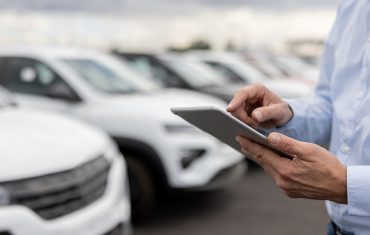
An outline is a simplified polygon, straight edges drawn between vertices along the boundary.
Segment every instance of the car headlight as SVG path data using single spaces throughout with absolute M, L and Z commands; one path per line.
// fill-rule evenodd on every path
M 10 203 L 10 197 L 9 193 L 5 188 L 0 186 L 0 206 L 2 206 L 9 205 Z
M 121 154 L 118 149 L 117 145 L 112 141 L 111 141 L 108 146 L 105 152 L 104 151 L 104 155 L 107 159 L 107 160 L 111 162 L 112 160 Z
M 170 124 L 166 124 L 168 125 L 164 125 L 165 129 L 168 133 L 175 133 L 173 134 L 182 133 L 190 133 L 194 134 L 195 133 L 199 133 L 199 131 L 194 127 L 190 125 L 186 125 Z

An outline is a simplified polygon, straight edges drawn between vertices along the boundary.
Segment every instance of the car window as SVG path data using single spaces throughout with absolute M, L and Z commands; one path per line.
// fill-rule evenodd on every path
M 245 82 L 243 78 L 242 78 L 237 74 L 229 68 L 219 63 L 215 62 L 206 62 L 206 63 L 218 72 L 228 81 L 225 82 L 238 83 L 243 83 Z
M 134 57 L 136 58 L 131 58 L 128 60 L 132 66 L 136 69 L 146 77 L 148 78 L 152 78 L 156 83 L 162 86 L 167 86 L 165 85 L 171 84 L 171 80 L 176 79 L 174 75 L 170 73 L 170 71 L 164 67 L 160 65 L 160 64 L 150 60 L 149 58 L 143 57 Z
M 114 60 L 109 60 L 104 63 L 101 61 L 85 58 L 87 59 L 71 59 L 63 58 L 62 61 L 68 66 L 90 85 L 99 91 L 108 94 L 120 94 L 133 93 L 153 90 L 156 86 L 150 86 L 153 84 L 148 82 L 143 78 L 137 74 L 127 70 L 120 61 L 118 65 L 118 70 L 115 65 Z M 143 79 L 145 81 L 139 81 Z
M 9 58 L 7 64 L 6 63 L 7 69 L 6 77 L 4 82 L 4 86 L 11 91 L 16 92 L 28 94 L 39 95 L 43 95 L 48 96 L 51 90 L 56 86 L 60 89 L 64 89 L 68 90 L 73 93 L 72 89 L 68 86 L 66 82 L 62 79 L 50 68 L 45 64 L 36 60 L 25 58 Z
M 166 60 L 166 64 L 174 70 L 179 74 L 190 84 L 194 87 L 200 87 L 198 88 L 213 86 L 221 86 L 225 84 L 222 77 L 217 76 L 217 74 L 212 74 L 212 71 L 207 71 L 208 67 L 202 67 L 203 64 L 198 64 L 194 62 L 183 60 L 174 59 L 172 60 Z
M 147 77 L 151 77 L 152 75 L 152 69 L 153 69 L 151 64 L 149 60 L 150 59 L 148 59 L 144 57 L 135 57 L 137 58 L 132 58 L 128 60 L 127 61 L 136 69 L 145 76 Z
M 3 84 L 4 82 L 5 77 L 5 73 L 4 69 L 6 58 L 0 58 L 0 84 Z

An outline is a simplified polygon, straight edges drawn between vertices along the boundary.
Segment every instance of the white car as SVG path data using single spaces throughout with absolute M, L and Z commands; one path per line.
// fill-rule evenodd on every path
M 0 88 L 0 214 L 0 234 L 9 235 L 67 235 L 76 234 L 81 235 L 124 234 L 130 234 L 130 208 L 129 193 L 123 182 L 127 180 L 125 163 L 115 144 L 106 134 L 87 125 L 52 113 L 38 112 L 16 106 L 9 98 L 7 92 Z
M 242 155 L 208 135 L 202 133 L 188 124 L 184 121 L 170 112 L 170 107 L 181 106 L 210 105 L 225 108 L 226 104 L 222 101 L 209 96 L 189 91 L 177 90 L 161 90 L 137 74 L 119 60 L 107 54 L 91 50 L 45 49 L 21 49 L 0 49 L 0 63 L 3 64 L 0 83 L 16 94 L 19 102 L 25 105 L 37 108 L 56 111 L 79 118 L 95 125 L 107 131 L 115 140 L 127 160 L 131 189 L 133 216 L 138 219 L 143 219 L 149 215 L 155 203 L 158 193 L 166 189 L 199 190 L 212 190 L 228 187 L 242 176 L 245 170 L 245 163 Z
M 313 92 L 313 87 L 303 83 L 303 82 L 289 80 L 289 81 L 281 79 L 277 80 L 271 80 L 266 78 L 262 73 L 252 66 L 246 63 L 244 59 L 240 55 L 232 53 L 222 52 L 198 52 L 190 52 L 187 54 L 187 58 L 192 60 L 201 61 L 207 64 L 220 73 L 227 79 L 229 83 L 241 83 L 248 84 L 259 83 L 264 85 L 275 93 L 284 98 L 300 98 L 309 96 Z
M 306 63 L 301 59 L 295 56 L 291 55 L 272 55 L 267 58 L 286 75 L 290 76 L 301 77 L 305 79 L 310 80 L 317 83 L 317 82 L 319 78 L 319 66 L 316 66 L 310 65 Z

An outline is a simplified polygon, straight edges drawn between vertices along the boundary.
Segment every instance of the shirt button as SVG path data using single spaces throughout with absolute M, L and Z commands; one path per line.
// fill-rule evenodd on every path
M 350 151 L 350 147 L 346 145 L 344 145 L 341 147 L 341 151 L 345 154 L 346 154 Z
M 363 91 L 360 91 L 359 95 L 358 93 L 358 98 L 360 99 L 364 98 L 365 94 L 365 91 L 361 90 Z

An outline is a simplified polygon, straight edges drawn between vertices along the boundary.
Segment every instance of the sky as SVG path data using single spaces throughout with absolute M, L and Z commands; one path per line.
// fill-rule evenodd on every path
M 288 40 L 303 39 L 325 39 L 335 17 L 335 11 L 338 0 L 182 0 L 35 0 L 0 0 L 0 45 L 19 44 L 42 44 L 84 46 L 89 46 L 102 48 L 117 47 L 125 50 L 160 51 L 169 46 L 184 46 L 196 39 L 203 39 L 209 41 L 217 49 L 221 49 L 230 41 L 240 48 L 252 47 L 257 48 L 278 48 Z
M 178 0 L 77 0 L 0 0 L 0 7 L 3 9 L 43 10 L 54 11 L 85 11 L 108 12 L 127 12 L 134 11 L 135 13 L 142 12 L 149 12 L 153 13 L 160 12 L 163 10 L 170 9 L 177 11 L 182 10 L 193 10 L 198 7 L 221 8 L 231 8 L 241 6 L 277 9 L 286 8 L 284 9 L 305 8 L 309 7 L 314 8 L 333 7 L 337 4 L 338 0 L 188 0 L 184 1 Z

